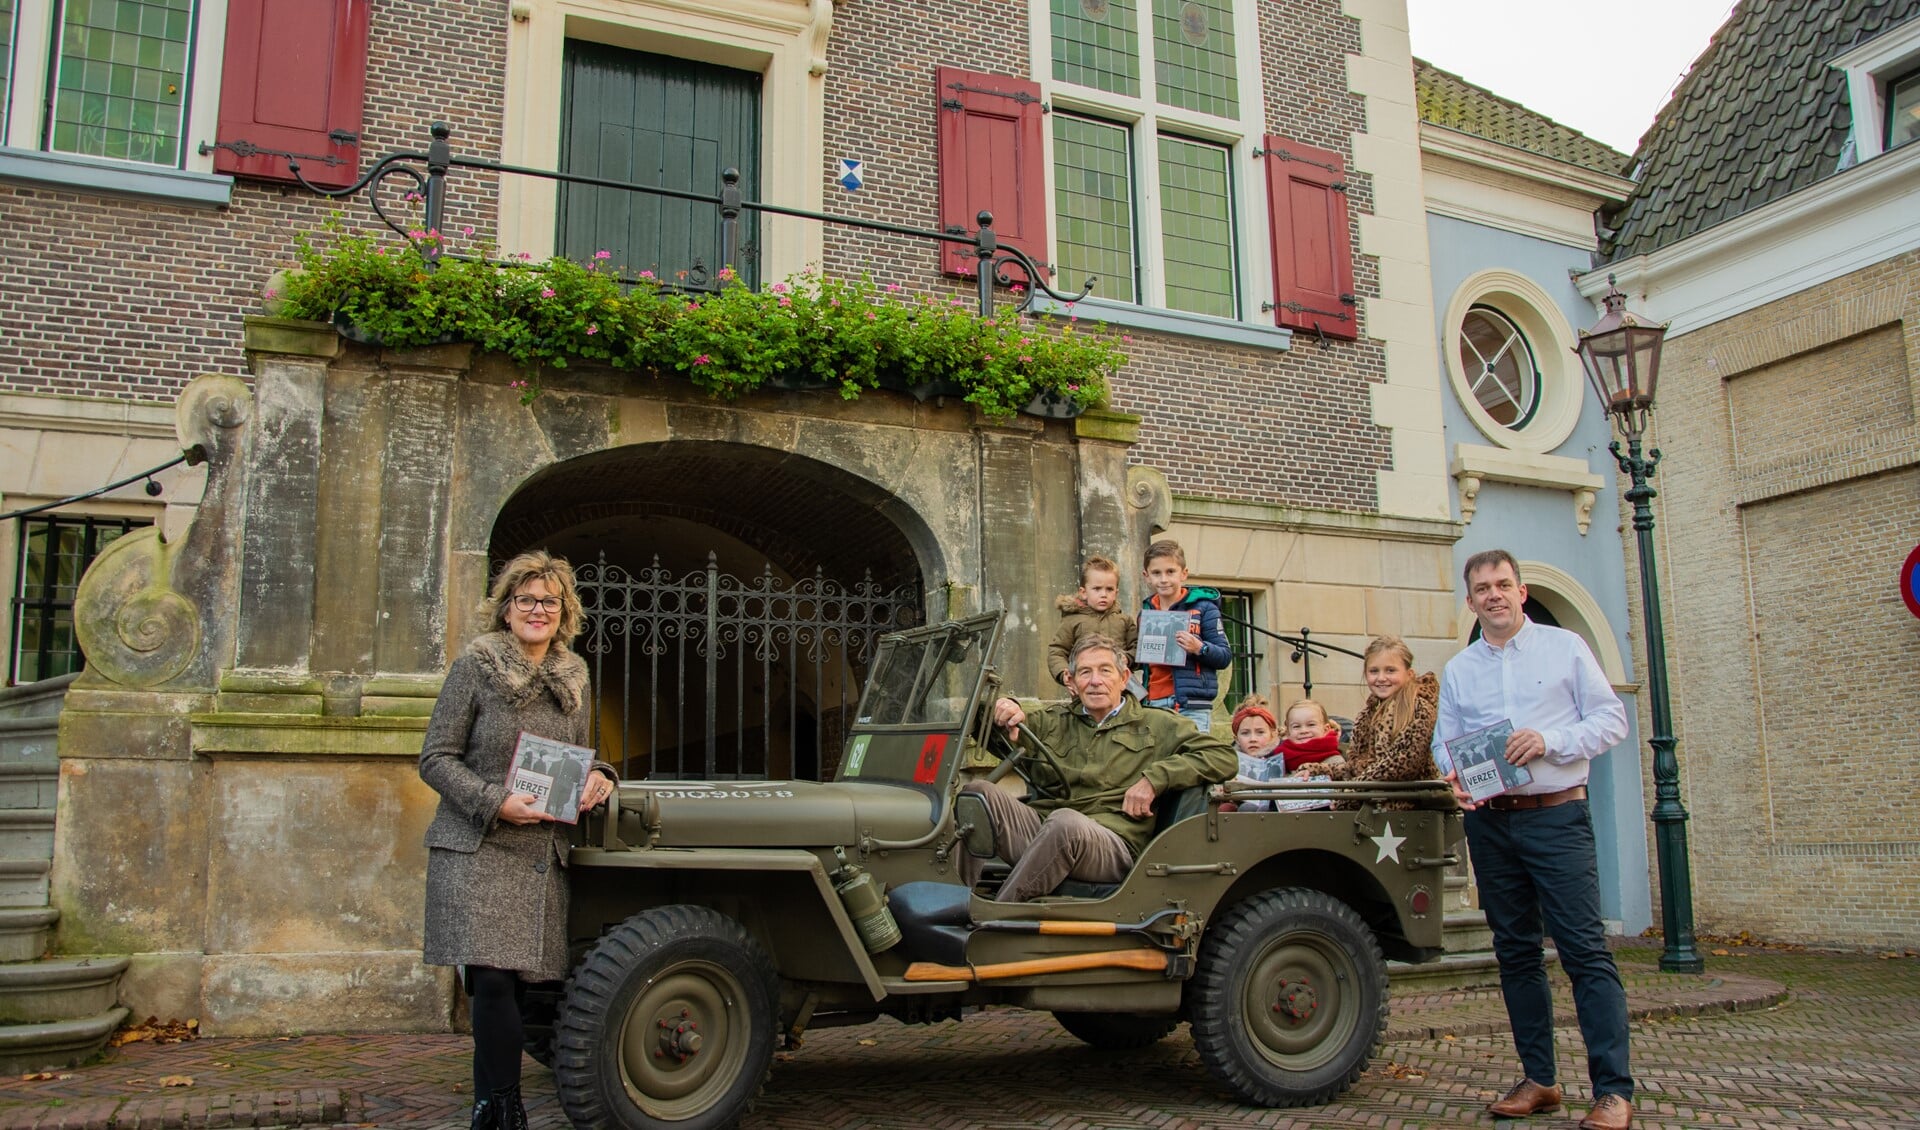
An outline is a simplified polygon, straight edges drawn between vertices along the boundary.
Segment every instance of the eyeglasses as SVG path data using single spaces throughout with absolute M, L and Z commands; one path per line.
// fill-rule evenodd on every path
M 556 596 L 538 597 L 525 594 L 517 594 L 512 597 L 512 606 L 520 612 L 532 612 L 536 607 L 549 614 L 558 613 L 562 607 L 562 599 Z

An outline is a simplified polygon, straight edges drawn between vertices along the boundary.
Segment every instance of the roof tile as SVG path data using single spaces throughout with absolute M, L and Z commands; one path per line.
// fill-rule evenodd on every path
M 1628 201 L 1607 219 L 1615 234 L 1604 255 L 1615 260 L 1652 251 L 1834 175 L 1851 126 L 1844 77 L 1829 61 L 1853 45 L 1920 16 L 1920 0 L 1740 0 L 1644 135 L 1633 159 L 1638 185 Z
M 1630 157 L 1575 130 L 1442 69 L 1415 58 L 1416 99 L 1421 121 L 1510 147 L 1616 176 L 1626 171 Z

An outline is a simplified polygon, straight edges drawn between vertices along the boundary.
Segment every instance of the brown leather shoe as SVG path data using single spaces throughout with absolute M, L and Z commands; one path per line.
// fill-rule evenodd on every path
M 1536 1113 L 1558 1111 L 1563 1107 L 1562 1090 L 1557 1086 L 1542 1086 L 1529 1079 L 1524 1079 L 1513 1086 L 1504 1097 L 1490 1104 L 1487 1109 L 1497 1116 L 1508 1118 L 1523 1118 Z
M 1627 1130 L 1631 1127 L 1633 1110 L 1630 1102 L 1619 1094 L 1606 1094 L 1599 1098 L 1588 1115 L 1579 1124 L 1580 1130 Z

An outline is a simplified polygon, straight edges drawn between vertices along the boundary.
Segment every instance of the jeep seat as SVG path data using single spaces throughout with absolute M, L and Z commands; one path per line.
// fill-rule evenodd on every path
M 970 913 L 971 890 L 962 885 L 929 881 L 918 881 L 899 885 L 887 891 L 887 903 L 902 934 L 900 948 L 910 959 L 952 965 L 964 964 L 966 943 L 972 924 Z
M 1156 804 L 1156 821 L 1150 843 L 1175 824 L 1192 816 L 1198 815 L 1205 811 L 1208 785 L 1187 788 L 1169 796 L 1160 797 Z M 1092 883 L 1069 878 L 1061 883 L 1053 893 L 1059 896 L 1094 899 L 1107 897 L 1119 889 L 1121 883 Z

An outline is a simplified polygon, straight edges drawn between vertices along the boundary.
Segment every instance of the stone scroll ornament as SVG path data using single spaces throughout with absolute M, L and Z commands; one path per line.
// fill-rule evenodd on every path
M 75 630 L 92 672 L 122 686 L 145 688 L 163 684 L 186 669 L 200 650 L 203 632 L 201 609 L 172 585 L 173 570 L 192 540 L 168 541 L 158 525 L 124 535 L 104 550 L 84 574 L 76 592 L 74 610 Z M 239 448 L 241 427 L 250 413 L 251 395 L 244 382 L 234 377 L 208 375 L 195 379 L 182 394 L 176 409 L 176 432 L 191 464 L 205 462 L 220 463 Z

